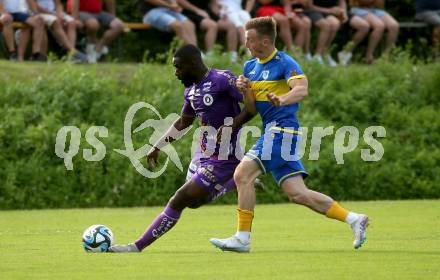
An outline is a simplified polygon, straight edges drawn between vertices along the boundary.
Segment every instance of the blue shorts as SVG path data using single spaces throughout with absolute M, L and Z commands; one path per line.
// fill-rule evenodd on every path
M 25 23 L 30 16 L 28 13 L 23 13 L 19 12 L 17 13 L 11 13 L 12 17 L 13 17 L 13 21 Z
M 301 137 L 300 136 L 301 132 L 291 129 L 284 129 L 292 132 L 287 132 L 279 131 L 277 127 L 277 130 L 271 129 L 257 140 L 257 142 L 249 151 L 245 156 L 255 161 L 259 166 L 263 174 L 270 172 L 280 186 L 287 179 L 301 174 L 305 178 L 309 175 L 305 170 L 300 160 L 300 157 L 297 151 L 297 145 L 299 145 Z
M 160 8 L 155 8 L 149 11 L 145 14 L 143 18 L 143 22 L 150 24 L 154 27 L 162 31 L 167 32 L 171 31 L 170 25 L 175 21 L 180 21 L 182 22 L 188 20 L 188 18 L 182 14 L 165 7 L 158 7 Z
M 385 10 L 376 8 L 368 8 L 352 7 L 350 11 L 352 15 L 358 16 L 360 17 L 364 17 L 368 15 L 368 13 L 372 13 L 374 15 L 378 17 L 382 17 L 388 14 Z

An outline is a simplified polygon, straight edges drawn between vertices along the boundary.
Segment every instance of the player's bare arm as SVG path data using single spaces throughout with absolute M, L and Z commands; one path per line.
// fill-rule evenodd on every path
M 288 93 L 288 94 L 282 96 L 278 96 L 270 92 L 267 96 L 271 103 L 275 105 L 276 106 L 281 106 L 288 105 L 300 102 L 302 99 L 308 95 L 308 82 L 306 77 L 289 81 L 289 85 L 291 89 Z
M 255 102 L 255 97 L 251 88 L 249 79 L 246 78 L 242 75 L 240 75 L 236 82 L 236 85 L 239 90 L 243 95 L 244 99 L 245 110 L 247 110 L 249 114 L 254 115 L 258 114 L 256 107 Z

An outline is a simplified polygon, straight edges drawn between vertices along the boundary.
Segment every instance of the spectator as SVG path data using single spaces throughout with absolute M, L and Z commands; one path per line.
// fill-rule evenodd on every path
M 368 63 L 370 64 L 374 62 L 374 50 L 380 40 L 381 36 L 385 30 L 387 30 L 387 34 L 384 51 L 386 52 L 390 50 L 394 45 L 397 39 L 398 34 L 399 30 L 399 25 L 397 21 L 389 14 L 383 9 L 384 4 L 384 0 L 353 0 L 353 7 L 351 8 L 351 12 L 353 15 L 361 17 L 368 21 L 372 30 L 372 34 L 371 34 L 367 49 L 367 53 L 366 58 Z
M 311 19 L 304 14 L 305 6 L 307 4 L 307 0 L 285 0 L 284 3 L 285 12 L 287 16 L 291 22 L 291 26 L 297 27 L 297 32 L 294 41 L 295 45 L 302 48 L 304 55 L 304 59 L 309 62 L 312 58 L 310 51 L 311 29 Z
M 285 15 L 285 11 L 283 6 L 280 0 L 258 0 L 259 5 L 256 11 L 256 16 L 261 17 L 270 16 L 275 20 L 279 30 L 278 34 L 286 48 L 287 51 L 290 51 L 292 49 L 293 41 L 291 33 L 290 26 L 289 18 Z
M 201 30 L 205 33 L 204 41 L 205 45 L 205 49 L 207 53 L 211 52 L 213 48 L 217 38 L 218 27 L 217 22 L 211 19 L 207 11 L 197 5 L 192 3 L 193 1 L 182 0 L 178 0 L 178 4 L 183 7 L 183 14 L 187 17 Z
M 103 10 L 103 1 L 99 0 L 68 0 L 68 9 L 76 20 L 79 20 L 84 23 L 86 31 L 88 43 L 86 47 L 86 51 L 90 63 L 96 63 L 102 55 L 108 53 L 108 46 L 121 34 L 124 29 L 124 23 L 115 16 L 115 6 L 116 4 L 114 0 L 104 0 L 107 12 Z M 101 26 L 107 29 L 100 40 L 97 38 L 97 34 Z
M 4 40 L 7 48 L 9 61 L 10 60 L 17 60 L 17 53 L 15 47 L 13 29 L 12 24 L 13 22 L 12 15 L 7 12 L 4 8 L 3 4 L 3 0 L 0 0 L 0 27 L 3 34 Z
M 330 67 L 335 67 L 338 65 L 329 52 L 329 49 L 342 23 L 347 22 L 348 18 L 345 0 L 308 0 L 306 15 L 310 17 L 314 25 L 318 27 L 319 29 L 315 54 L 313 58 L 321 64 L 324 64 L 324 57 Z
M 440 52 L 440 0 L 416 0 L 416 14 L 415 18 L 418 20 L 423 21 L 429 24 L 434 26 L 432 37 L 433 42 L 437 52 Z
M 245 23 L 251 19 L 250 13 L 255 4 L 255 0 L 246 0 L 245 9 L 243 9 L 242 4 L 243 0 L 219 0 L 220 8 L 220 13 L 221 17 L 225 17 L 232 22 L 238 31 L 239 37 L 239 44 L 244 47 L 245 43 L 245 31 L 244 27 Z
M 18 47 L 17 45 L 18 52 L 17 56 L 19 61 L 23 61 L 26 48 L 27 44 L 29 40 L 30 36 L 31 29 L 32 29 L 32 37 L 33 39 L 31 60 L 38 61 L 45 61 L 48 59 L 41 52 L 42 39 L 45 33 L 43 20 L 36 14 L 37 8 L 35 4 L 32 0 L 3 0 L 4 7 L 5 11 L 12 15 L 13 21 L 24 23 L 28 25 L 32 28 L 30 29 L 25 29 L 21 30 L 18 42 Z M 32 11 L 32 16 L 29 11 L 30 10 Z
M 217 22 L 218 28 L 220 30 L 226 32 L 226 47 L 230 54 L 231 62 L 236 62 L 238 57 L 237 49 L 238 41 L 238 33 L 236 28 L 232 22 L 228 18 L 221 14 L 221 9 L 219 4 L 217 0 L 191 0 L 191 3 L 196 6 L 207 12 L 210 18 Z
M 371 60 L 371 55 L 372 55 L 377 44 L 379 42 L 383 32 L 383 28 L 382 28 L 372 20 L 368 20 L 368 17 L 364 18 L 354 14 L 350 13 L 349 26 L 355 29 L 355 33 L 352 39 L 343 50 L 338 53 L 338 58 L 340 65 L 347 66 L 353 55 L 353 52 L 359 44 L 367 35 L 371 27 L 371 32 L 369 37 L 366 55 L 367 62 Z
M 195 25 L 187 17 L 182 14 L 182 7 L 174 0 L 167 1 L 165 0 L 138 0 L 139 9 L 142 14 L 143 22 L 151 25 L 159 30 L 166 32 L 174 32 L 178 38 L 179 38 L 186 44 L 191 44 L 197 46 L 197 40 L 195 32 Z
M 62 7 L 61 0 L 36 0 L 37 8 L 39 12 L 39 16 L 43 19 L 46 25 L 51 28 L 55 37 L 69 53 L 69 55 L 73 61 L 80 62 L 87 62 L 87 57 L 82 53 L 75 49 L 76 37 L 76 31 L 77 23 L 74 18 L 68 15 L 63 13 L 63 9 Z M 63 28 L 64 22 L 70 33 L 70 38 L 74 40 L 74 41 L 69 40 L 69 38 Z

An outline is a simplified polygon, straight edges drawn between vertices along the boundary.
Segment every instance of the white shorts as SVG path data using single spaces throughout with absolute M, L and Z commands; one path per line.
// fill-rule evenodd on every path
M 39 14 L 39 15 L 43 20 L 46 26 L 50 27 L 57 19 L 57 16 L 53 14 Z M 65 13 L 63 15 L 64 23 L 68 23 L 74 21 L 74 18 L 71 16 Z
M 233 10 L 229 7 L 227 6 L 223 6 L 222 9 L 222 14 L 228 18 L 234 25 L 234 26 L 238 28 L 240 27 L 244 27 L 244 26 L 248 20 L 249 21 L 251 18 L 250 14 L 245 10 Z

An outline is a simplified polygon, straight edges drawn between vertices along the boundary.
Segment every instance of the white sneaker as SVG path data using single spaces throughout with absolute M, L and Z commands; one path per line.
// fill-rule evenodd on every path
M 338 65 L 338 63 L 333 59 L 331 55 L 326 55 L 326 59 L 329 66 L 332 67 L 337 67 Z
M 231 237 L 226 239 L 222 239 L 212 238 L 208 241 L 212 244 L 223 251 L 243 252 L 246 253 L 250 251 L 250 242 L 245 243 L 239 239 L 238 239 L 235 235 Z
M 324 65 L 324 62 L 322 56 L 319 54 L 315 54 L 312 58 L 312 60 L 317 61 L 320 65 Z
M 87 44 L 86 47 L 86 53 L 88 58 L 88 62 L 92 64 L 94 64 L 96 63 L 98 59 L 98 55 L 96 51 L 95 46 L 94 44 Z
M 133 242 L 132 244 L 124 245 L 114 245 L 110 247 L 109 246 L 108 252 L 115 253 L 139 253 L 140 251 Z
M 354 242 L 353 240 L 353 245 L 355 249 L 359 249 L 363 244 L 366 240 L 366 230 L 369 224 L 369 219 L 367 215 L 361 214 L 360 214 L 358 219 L 351 225 L 352 230 L 355 237 Z
M 344 66 L 348 65 L 348 64 L 352 57 L 352 53 L 351 52 L 341 51 L 339 52 L 338 53 L 338 60 L 340 64 L 340 65 Z
M 308 62 L 312 60 L 312 55 L 310 53 L 306 53 L 304 56 L 304 60 L 307 62 Z
M 232 51 L 231 53 L 230 51 L 230 62 L 233 63 L 237 63 L 238 57 L 238 53 L 236 51 Z

